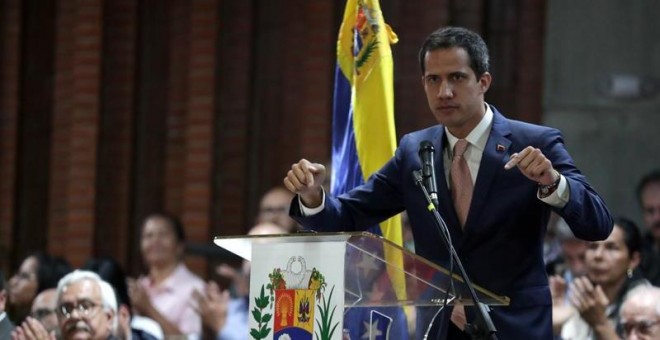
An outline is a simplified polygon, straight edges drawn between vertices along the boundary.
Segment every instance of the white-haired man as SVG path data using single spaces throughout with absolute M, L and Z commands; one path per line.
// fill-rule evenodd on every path
M 620 312 L 620 317 L 621 323 L 624 329 L 624 338 L 628 340 L 633 340 L 660 339 L 660 288 L 652 286 L 641 286 L 634 289 L 628 293 L 622 305 Z
M 117 301 L 113 288 L 95 273 L 90 271 L 77 270 L 62 278 L 58 283 L 57 294 L 57 313 L 62 336 L 64 340 L 75 339 L 114 339 L 117 327 Z

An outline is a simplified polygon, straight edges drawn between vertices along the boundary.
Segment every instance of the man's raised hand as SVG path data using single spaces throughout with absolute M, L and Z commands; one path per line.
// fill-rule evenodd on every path
M 303 204 L 307 207 L 314 208 L 319 206 L 322 202 L 322 198 L 323 198 L 321 186 L 325 179 L 326 175 L 326 169 L 324 165 L 317 163 L 312 163 L 305 159 L 301 159 L 298 163 L 294 163 L 284 179 L 283 182 L 287 189 L 296 194 L 300 195 Z

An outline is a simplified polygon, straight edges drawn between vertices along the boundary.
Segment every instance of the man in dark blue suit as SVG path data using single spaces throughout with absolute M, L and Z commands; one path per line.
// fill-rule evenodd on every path
M 448 266 L 450 256 L 444 248 L 432 216 L 427 210 L 425 198 L 413 179 L 412 172 L 421 168 L 418 153 L 420 142 L 429 140 L 438 152 L 434 160 L 438 181 L 439 213 L 446 220 L 454 246 L 471 280 L 496 294 L 511 297 L 509 307 L 494 307 L 490 313 L 501 339 L 551 339 L 551 299 L 542 256 L 542 243 L 550 212 L 554 211 L 563 217 L 577 237 L 587 240 L 601 240 L 607 238 L 612 229 L 612 218 L 604 202 L 579 171 L 565 148 L 560 131 L 508 119 L 483 100 L 491 82 L 487 47 L 479 35 L 463 28 L 447 27 L 434 32 L 425 41 L 419 54 L 423 85 L 431 111 L 439 124 L 404 136 L 393 158 L 388 162 L 364 184 L 339 197 L 329 197 L 320 186 L 327 174 L 323 166 L 304 159 L 293 165 L 283 183 L 298 195 L 291 207 L 291 215 L 304 226 L 325 231 L 344 231 L 363 230 L 406 209 L 413 229 L 416 253 L 444 267 Z M 464 318 L 471 323 L 474 319 L 472 308 L 448 310 L 437 323 L 435 331 L 443 338 L 463 337 Z M 467 182 L 455 179 L 461 177 L 452 163 L 462 163 Z M 461 157 L 453 155 L 456 144 L 468 145 Z M 467 196 L 467 207 L 458 204 Z

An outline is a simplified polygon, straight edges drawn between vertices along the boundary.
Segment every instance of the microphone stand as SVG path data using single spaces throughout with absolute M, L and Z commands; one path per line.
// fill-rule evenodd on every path
M 442 240 L 446 248 L 449 250 L 450 254 L 459 270 L 459 273 L 469 291 L 470 296 L 472 299 L 476 308 L 476 319 L 474 325 L 466 324 L 466 332 L 471 335 L 474 339 L 497 339 L 496 333 L 496 329 L 488 313 L 489 309 L 487 305 L 481 303 L 474 289 L 473 285 L 463 267 L 462 263 L 453 246 L 448 238 L 449 232 L 447 225 L 438 212 L 436 207 L 429 194 L 427 189 L 422 183 L 423 179 L 420 170 L 414 170 L 413 175 L 416 185 L 420 187 L 428 203 L 428 208 L 432 213 L 442 236 Z M 450 272 L 450 281 L 452 274 Z

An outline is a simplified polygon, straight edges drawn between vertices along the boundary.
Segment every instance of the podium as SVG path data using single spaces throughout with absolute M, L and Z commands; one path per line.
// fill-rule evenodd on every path
M 249 330 L 251 339 L 320 339 L 413 339 L 422 338 L 432 320 L 426 316 L 436 314 L 445 304 L 473 304 L 468 290 L 459 276 L 379 236 L 367 232 L 321 233 L 307 233 L 229 237 L 215 237 L 215 244 L 251 262 L 249 308 Z M 495 294 L 475 285 L 475 290 L 481 302 L 493 306 L 507 306 L 510 298 Z

